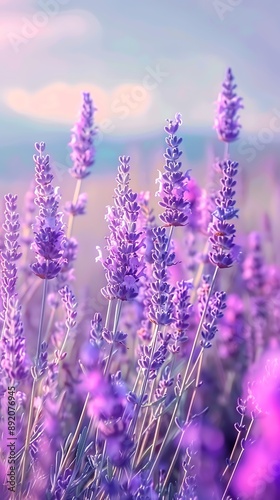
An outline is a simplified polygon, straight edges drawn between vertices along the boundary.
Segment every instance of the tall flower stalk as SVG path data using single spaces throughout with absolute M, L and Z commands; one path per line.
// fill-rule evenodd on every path
M 19 241 L 19 231 L 20 229 L 19 216 L 16 211 L 17 209 L 17 197 L 10 194 L 5 196 L 5 221 L 3 225 L 4 235 L 4 248 L 1 254 L 2 279 L 1 286 L 2 309 L 0 317 L 4 323 L 3 330 L 5 326 L 5 320 L 9 299 L 16 294 L 16 283 L 18 278 L 16 262 L 20 259 L 21 255 Z
M 33 380 L 31 393 L 24 451 L 22 460 L 21 483 L 22 489 L 26 470 L 27 456 L 30 444 L 30 437 L 32 425 L 33 407 L 36 390 L 36 386 L 38 379 L 38 372 L 42 339 L 44 315 L 46 302 L 47 286 L 48 281 L 56 277 L 59 273 L 64 262 L 63 256 L 65 239 L 64 232 L 64 226 L 62 220 L 63 214 L 58 212 L 60 196 L 56 188 L 52 186 L 53 176 L 51 172 L 50 161 L 49 155 L 44 155 L 45 146 L 45 142 L 35 143 L 35 149 L 39 154 L 33 156 L 35 164 L 35 179 L 36 183 L 35 194 L 35 203 L 39 208 L 39 214 L 36 219 L 36 224 L 34 228 L 34 241 L 31 247 L 35 252 L 36 256 L 36 262 L 30 265 L 34 274 L 44 280 L 39 328 L 37 342 L 37 349 L 34 364 L 32 371 Z
M 17 196 L 9 194 L 5 196 L 5 220 L 3 225 L 4 235 L 4 247 L 1 253 L 1 261 L 2 275 L 1 292 L 2 306 L 1 317 L 3 324 L 1 331 L 0 348 L 0 374 L 1 378 L 0 391 L 0 430 L 1 442 L 4 443 L 4 435 L 7 429 L 10 436 L 15 436 L 16 428 L 16 419 L 12 417 L 12 426 L 10 417 L 9 390 L 12 386 L 18 393 L 19 384 L 25 379 L 27 374 L 25 340 L 22 317 L 22 313 L 17 294 L 16 287 L 18 276 L 17 261 L 21 257 L 20 246 L 18 242 L 20 229 L 19 218 L 17 211 Z M 6 468 L 5 474 L 9 472 L 9 464 L 10 458 L 7 448 L 2 447 L 1 455 Z M 6 426 L 2 430 L 2 423 Z M 5 394 L 7 400 L 3 399 Z M 6 419 L 3 415 L 7 415 Z M 7 460 L 5 464 L 5 457 Z
M 145 264 L 144 256 L 141 250 L 145 244 L 144 239 L 141 232 L 137 230 L 137 222 L 140 212 L 140 207 L 137 201 L 137 194 L 133 192 L 129 186 L 130 178 L 129 174 L 130 170 L 130 157 L 123 156 L 119 158 L 120 163 L 118 168 L 117 183 L 117 187 L 115 190 L 114 205 L 108 208 L 108 212 L 106 218 L 109 228 L 109 234 L 106 249 L 108 254 L 106 258 L 103 258 L 101 250 L 97 246 L 100 256 L 95 260 L 100 260 L 105 270 L 107 285 L 100 290 L 104 296 L 110 301 L 117 299 L 116 317 L 114 323 L 114 337 L 115 337 L 119 316 L 122 301 L 130 301 L 134 299 L 138 296 L 140 285 L 140 279 L 143 275 Z M 105 371 L 107 372 L 111 360 L 114 344 L 114 338 L 107 361 Z
M 159 205 L 165 209 L 159 217 L 165 227 L 170 227 L 183 226 L 187 224 L 190 211 L 190 204 L 187 199 L 187 186 L 190 179 L 189 175 L 189 171 L 183 171 L 180 159 L 182 152 L 179 147 L 182 142 L 182 138 L 177 137 L 176 133 L 182 124 L 182 115 L 177 113 L 174 120 L 167 120 L 168 124 L 164 129 L 168 135 L 165 140 L 167 145 L 164 155 L 165 160 L 164 173 L 159 172 L 159 177 L 156 182 L 160 185 L 157 194 L 160 198 Z
M 228 144 L 237 140 L 238 139 L 241 127 L 238 114 L 239 110 L 243 108 L 242 100 L 244 100 L 236 94 L 235 90 L 237 86 L 234 82 L 234 77 L 230 67 L 227 71 L 225 79 L 222 85 L 222 89 L 218 97 L 216 105 L 217 105 L 214 126 L 220 140 Z
M 234 77 L 230 67 L 227 71 L 225 79 L 222 85 L 222 89 L 218 96 L 216 103 L 216 109 L 214 123 L 214 128 L 217 133 L 218 139 L 224 143 L 223 162 L 220 164 L 228 162 L 230 158 L 229 153 L 229 145 L 239 139 L 241 127 L 238 114 L 239 110 L 244 108 L 243 103 L 243 98 L 238 96 L 235 91 L 237 86 L 234 82 Z M 196 289 L 201 277 L 203 273 L 204 263 L 205 259 L 203 258 L 194 281 L 195 286 L 193 296 L 193 300 L 195 297 Z M 203 252 L 203 256 L 207 258 L 209 251 L 210 241 L 207 240 Z M 209 205 L 213 205 L 213 198 L 208 195 Z M 214 165 L 216 168 L 216 161 Z
M 219 191 L 218 196 L 215 201 L 216 205 L 216 210 L 212 213 L 213 218 L 209 228 L 211 234 L 209 239 L 212 245 L 212 251 L 209 252 L 209 259 L 214 265 L 220 268 L 228 268 L 232 266 L 237 256 L 235 250 L 234 240 L 236 232 L 235 225 L 229 222 L 234 218 L 238 217 L 239 210 L 235 208 L 236 202 L 234 198 L 236 182 L 235 177 L 238 171 L 238 163 L 228 160 L 219 165 L 223 176 L 221 180 L 222 189 Z
M 73 127 L 72 132 L 71 140 L 69 144 L 72 150 L 71 157 L 73 164 L 69 171 L 72 177 L 76 179 L 76 186 L 72 202 L 66 204 L 65 211 L 69 216 L 67 228 L 67 238 L 70 239 L 73 230 L 74 218 L 78 215 L 84 214 L 87 202 L 86 193 L 80 194 L 83 179 L 90 175 L 92 167 L 95 161 L 95 155 L 94 138 L 97 133 L 97 130 L 93 124 L 95 108 L 91 97 L 89 93 L 83 92 L 83 104 L 79 119 Z

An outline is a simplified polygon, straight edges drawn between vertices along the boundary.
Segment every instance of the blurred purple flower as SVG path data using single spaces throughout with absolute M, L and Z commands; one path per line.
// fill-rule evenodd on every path
M 249 234 L 248 241 L 249 251 L 243 263 L 243 278 L 245 282 L 247 288 L 250 293 L 254 295 L 259 295 L 263 293 L 266 282 L 265 275 L 266 277 L 266 271 L 264 263 L 264 259 L 262 249 L 262 239 L 260 233 L 254 232 Z
M 72 176 L 77 179 L 82 179 L 90 175 L 90 170 L 95 160 L 94 136 L 96 135 L 97 131 L 93 124 L 93 117 L 96 110 L 93 104 L 93 102 L 89 93 L 83 92 L 83 105 L 79 119 L 73 128 L 71 140 L 69 144 L 72 150 L 71 157 L 73 164 L 72 168 L 69 171 Z
M 86 212 L 87 200 L 88 198 L 86 193 L 81 193 L 78 198 L 77 202 L 75 204 L 72 202 L 67 202 L 64 207 L 64 212 L 68 215 L 72 214 L 71 215 L 75 216 L 80 215 L 84 215 Z
M 241 298 L 236 294 L 230 294 L 227 299 L 227 308 L 223 319 L 221 323 L 219 342 L 219 354 L 222 359 L 232 363 L 232 369 L 234 369 L 234 364 L 237 364 L 239 357 L 242 362 L 247 362 L 246 357 L 245 329 L 244 305 Z
M 253 358 L 255 358 L 257 354 L 262 348 L 264 344 L 268 339 L 268 324 L 267 326 L 268 312 L 267 297 L 265 292 L 267 280 L 266 275 L 266 269 L 262 249 L 262 243 L 260 233 L 254 232 L 250 234 L 248 239 L 249 247 L 248 253 L 243 263 L 243 277 L 245 284 L 250 296 L 250 307 L 252 322 L 250 329 L 250 340 L 253 351 Z
M 229 143 L 238 139 L 241 126 L 239 123 L 239 117 L 237 114 L 239 110 L 243 108 L 242 102 L 242 98 L 237 96 L 235 90 L 237 86 L 234 82 L 234 77 L 230 68 L 227 71 L 226 77 L 223 83 L 223 88 L 218 97 L 217 104 L 216 116 L 214 124 L 214 128 L 216 129 L 218 136 L 220 140 Z

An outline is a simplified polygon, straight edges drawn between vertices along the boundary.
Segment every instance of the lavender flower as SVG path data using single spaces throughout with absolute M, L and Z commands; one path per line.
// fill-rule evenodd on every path
M 153 258 L 153 277 L 154 281 L 151 284 L 151 295 L 149 309 L 149 320 L 158 325 L 170 325 L 174 320 L 174 306 L 172 300 L 172 296 L 175 289 L 168 284 L 167 267 L 174 263 L 175 255 L 174 253 L 169 254 L 167 248 L 168 240 L 165 228 L 156 228 L 153 230 L 154 240 L 154 249 L 152 254 Z
M 68 215 L 76 216 L 79 215 L 83 215 L 86 213 L 87 199 L 87 194 L 85 193 L 81 193 L 78 197 L 78 199 L 76 203 L 71 202 L 67 202 L 64 207 L 64 212 Z
M 190 205 L 186 198 L 187 188 L 187 184 L 190 178 L 189 175 L 189 171 L 184 173 L 181 169 L 182 164 L 179 160 L 183 152 L 179 150 L 179 146 L 182 142 L 182 138 L 179 138 L 175 135 L 179 127 L 182 123 L 181 115 L 177 114 L 174 121 L 168 120 L 168 125 L 164 129 L 168 135 L 166 139 L 167 147 L 164 156 L 166 160 L 165 171 L 157 180 L 160 185 L 158 194 L 162 200 L 158 203 L 165 209 L 163 214 L 160 215 L 160 219 L 164 224 L 164 226 L 182 226 L 187 224 L 188 219 L 188 215 L 190 211 Z
M 152 230 L 156 227 L 156 218 L 153 210 L 150 206 L 150 192 L 140 192 L 138 196 L 137 201 L 140 207 L 140 211 L 138 221 L 138 230 L 144 232 L 146 238 L 145 240 L 145 244 L 142 248 L 145 255 L 145 259 L 148 264 L 152 264 L 153 260 L 152 258 L 153 242 L 153 234 Z
M 161 377 L 158 383 L 158 386 L 155 392 L 155 397 L 156 399 L 160 399 L 166 397 L 168 389 L 173 385 L 174 379 L 171 375 L 171 370 L 169 366 L 166 366 L 162 373 Z
M 93 117 L 96 110 L 93 104 L 91 97 L 89 93 L 83 93 L 83 105 L 79 120 L 78 120 L 72 130 L 72 136 L 69 144 L 72 149 L 71 158 L 73 162 L 73 166 L 69 171 L 72 176 L 77 179 L 83 179 L 89 175 L 90 175 L 90 169 L 94 163 L 95 157 L 95 149 L 93 143 L 94 137 L 98 131 L 93 126 Z
M 202 282 L 200 286 L 197 291 L 198 305 L 198 312 L 201 318 L 202 314 L 203 315 L 205 307 L 207 303 L 208 297 L 210 290 L 211 286 L 210 281 L 210 275 L 203 275 L 202 278 Z
M 260 233 L 254 232 L 249 235 L 248 241 L 249 245 L 249 251 L 247 256 L 243 264 L 243 278 L 246 284 L 248 291 L 253 295 L 260 295 L 264 294 L 264 290 L 266 282 L 265 276 L 266 272 L 262 248 L 262 239 Z
M 144 244 L 144 239 L 141 237 L 142 233 L 137 231 L 137 221 L 140 211 L 140 207 L 137 202 L 137 194 L 132 191 L 129 187 L 129 173 L 130 167 L 129 163 L 130 157 L 119 157 L 120 164 L 118 168 L 118 175 L 116 179 L 118 185 L 115 191 L 114 207 L 109 207 L 106 219 L 109 224 L 110 235 L 107 239 L 107 249 L 109 254 L 107 258 L 103 259 L 102 254 L 95 260 L 101 260 L 102 264 L 106 271 L 107 286 L 101 290 L 103 295 L 110 300 L 117 298 L 123 301 L 131 300 L 137 297 L 139 291 L 140 279 L 143 273 L 145 267 L 144 258 L 140 251 Z
M 231 267 L 236 259 L 234 240 L 236 232 L 235 225 L 228 222 L 228 221 L 238 216 L 238 209 L 235 208 L 236 202 L 234 198 L 235 193 L 234 188 L 236 184 L 234 178 L 238 171 L 238 163 L 229 160 L 219 164 L 223 177 L 221 180 L 222 188 L 219 192 L 215 201 L 217 209 L 212 214 L 213 218 L 209 228 L 211 235 L 209 239 L 212 244 L 213 251 L 209 253 L 209 258 L 212 263 L 220 268 L 226 268 Z
M 165 362 L 168 351 L 168 346 L 171 336 L 169 333 L 165 337 L 161 331 L 158 335 L 159 340 L 159 344 L 154 353 L 152 345 L 149 346 L 143 345 L 140 346 L 140 354 L 138 362 L 139 366 L 147 373 L 149 380 L 152 380 L 156 377 L 159 370 Z
M 174 330 L 172 333 L 172 339 L 174 340 L 174 344 L 170 347 L 172 352 L 179 352 L 181 345 L 188 340 L 186 333 L 189 326 L 189 322 L 190 313 L 192 310 L 192 306 L 190 302 L 190 291 L 192 290 L 193 286 L 191 281 L 181 281 L 177 283 L 174 296 L 174 307 L 175 305 L 174 314 L 175 321 L 174 324 Z
M 9 297 L 5 313 L 5 320 L 2 339 L 2 350 L 3 354 L 1 364 L 8 380 L 18 382 L 25 378 L 27 374 L 25 346 L 25 339 L 23 333 L 23 325 L 21 315 L 21 309 L 15 294 L 11 297 Z
M 235 90 L 237 86 L 234 82 L 234 77 L 230 68 L 227 71 L 226 77 L 223 83 L 223 88 L 218 97 L 217 104 L 216 116 L 214 124 L 214 128 L 216 129 L 219 139 L 224 142 L 229 143 L 238 139 L 241 126 L 239 123 L 239 117 L 237 114 L 239 110 L 243 108 L 242 102 L 242 98 L 237 96 Z
M 204 321 L 201 334 L 202 338 L 201 342 L 201 346 L 206 349 L 211 347 L 211 341 L 215 336 L 218 330 L 216 324 L 217 320 L 223 317 L 224 313 L 224 309 L 226 308 L 226 296 L 225 292 L 216 292 L 208 308 L 207 320 Z
M 57 191 L 51 184 L 53 179 L 49 162 L 49 155 L 43 156 L 43 152 L 45 149 L 45 143 L 35 143 L 35 147 L 40 155 L 34 155 L 36 187 L 35 191 L 36 197 L 35 202 L 39 207 L 39 216 L 37 220 L 35 235 L 35 240 L 32 247 L 36 254 L 36 258 L 37 262 L 31 265 L 32 272 L 43 279 L 52 279 L 58 275 L 64 262 L 63 258 L 65 241 L 64 228 L 62 220 L 63 213 L 58 212 L 59 201 L 60 197 Z
M 9 297 L 15 295 L 15 288 L 17 280 L 17 269 L 16 262 L 22 255 L 19 251 L 20 246 L 18 242 L 20 226 L 19 221 L 19 216 L 16 212 L 17 208 L 17 196 L 13 196 L 12 194 L 5 195 L 5 204 L 6 208 L 5 213 L 5 221 L 3 225 L 4 233 L 4 248 L 1 253 L 2 281 L 1 294 L 3 310 L 0 316 L 3 322 L 5 319 L 5 311 L 7 310 Z
M 55 492 L 55 500 L 61 500 L 70 482 L 71 477 L 72 473 L 71 469 L 67 468 L 57 479 L 57 486 Z
M 141 192 L 138 196 L 138 202 L 141 208 L 138 221 L 138 230 L 142 230 L 145 235 L 145 246 L 142 247 L 146 263 L 144 274 L 140 281 L 141 285 L 139 294 L 137 300 L 141 309 L 142 316 L 141 327 L 136 333 L 144 340 L 151 340 L 152 328 L 152 324 L 148 317 L 148 307 L 151 296 L 150 282 L 152 278 L 152 267 L 153 259 L 152 255 L 153 251 L 153 230 L 156 226 L 154 210 L 149 207 L 150 197 L 150 192 Z
M 66 327 L 69 329 L 75 328 L 76 322 L 77 310 L 76 312 L 77 304 L 76 299 L 74 295 L 67 285 L 66 285 L 61 289 L 60 288 L 59 293 L 65 306 L 66 314 Z
M 266 271 L 262 249 L 262 242 L 260 234 L 254 232 L 249 235 L 249 249 L 248 254 L 243 263 L 243 278 L 250 297 L 251 312 L 252 324 L 249 326 L 250 342 L 253 348 L 253 359 L 259 353 L 267 339 L 267 328 L 268 310 L 267 299 L 265 291 L 266 281 Z

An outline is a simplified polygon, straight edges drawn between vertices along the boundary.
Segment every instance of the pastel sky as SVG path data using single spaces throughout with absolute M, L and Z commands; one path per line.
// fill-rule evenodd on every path
M 10 142 L 15 133 L 22 135 L 44 123 L 46 127 L 69 129 L 75 119 L 80 103 L 82 90 L 90 91 L 98 108 L 96 117 L 102 132 L 114 136 L 147 133 L 159 130 L 167 117 L 172 117 L 176 111 L 182 112 L 186 130 L 211 130 L 215 100 L 227 67 L 231 66 L 236 77 L 239 92 L 244 98 L 246 112 L 242 121 L 245 131 L 255 132 L 268 124 L 275 108 L 280 108 L 279 80 L 280 74 L 278 67 L 280 40 L 279 28 L 280 4 L 274 0 L 183 0 L 143 0 L 139 2 L 128 0 L 0 0 L 0 47 L 1 69 L 0 92 L 1 133 L 3 141 Z
M 193 169 L 195 178 L 205 182 L 205 156 L 209 141 L 220 147 L 213 129 L 214 104 L 227 68 L 231 67 L 236 78 L 239 94 L 243 96 L 245 108 L 240 114 L 243 127 L 243 138 L 251 134 L 255 137 L 270 124 L 273 117 L 280 121 L 280 33 L 279 29 L 280 3 L 275 0 L 111 0 L 0 0 L 0 197 L 11 189 L 19 194 L 21 202 L 24 191 L 34 176 L 33 145 L 35 141 L 45 140 L 52 160 L 56 162 L 59 183 L 63 185 L 63 194 L 66 200 L 72 196 L 73 183 L 66 170 L 71 166 L 68 145 L 70 132 L 80 107 L 82 91 L 90 91 L 97 107 L 96 120 L 104 137 L 97 149 L 98 156 L 94 171 L 85 188 L 89 193 L 88 217 L 77 226 L 77 236 L 88 235 L 81 253 L 81 273 L 89 247 L 95 256 L 95 244 L 103 244 L 101 234 L 106 235 L 106 227 L 102 224 L 106 205 L 111 204 L 118 155 L 130 154 L 133 161 L 133 180 L 135 189 L 150 189 L 154 193 L 157 168 L 162 168 L 163 130 L 166 118 L 172 118 L 177 111 L 183 113 L 184 163 Z M 250 191 L 243 199 L 243 223 L 250 229 L 258 227 L 264 210 L 268 210 L 271 214 L 278 213 L 270 195 L 262 196 L 257 205 L 254 200 L 261 187 L 262 193 L 271 191 L 272 176 L 267 175 L 267 164 L 263 169 L 262 154 L 269 154 L 272 146 L 264 143 L 248 152 L 238 150 L 244 183 L 250 178 Z M 91 233 L 85 230 L 88 220 L 93 222 L 95 242 Z M 271 135 L 277 140 L 279 132 Z M 277 149 L 275 158 L 279 158 Z

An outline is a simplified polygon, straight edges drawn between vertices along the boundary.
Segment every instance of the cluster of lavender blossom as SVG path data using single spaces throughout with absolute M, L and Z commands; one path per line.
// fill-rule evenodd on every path
M 239 164 L 231 158 L 231 144 L 239 138 L 241 127 L 238 114 L 243 105 L 236 93 L 233 74 L 229 68 L 218 98 L 214 127 L 225 152 L 210 165 L 212 185 L 201 188 L 184 165 L 180 129 L 183 124 L 181 113 L 167 121 L 163 170 L 157 179 L 160 214 L 157 221 L 149 192 L 135 193 L 130 186 L 131 165 L 129 156 L 120 156 L 112 205 L 107 210 L 108 233 L 104 250 L 99 247 L 97 260 L 103 265 L 106 283 L 100 291 L 107 302 L 107 311 L 87 310 L 75 287 L 75 262 L 80 248 L 73 234 L 76 219 L 86 214 L 87 196 L 80 191 L 95 162 L 95 108 L 90 94 L 84 93 L 81 114 L 71 134 L 72 166 L 69 172 L 76 182 L 73 199 L 60 209 L 60 189 L 53 185 L 54 177 L 44 141 L 35 144 L 35 181 L 27 194 L 24 216 L 18 214 L 17 196 L 7 193 L 0 243 L 1 258 L 0 423 L 0 489 L 3 499 L 110 500 L 207 500 L 279 498 L 280 467 L 269 481 L 259 467 L 266 460 L 276 461 L 280 451 L 277 429 L 280 423 L 279 400 L 280 377 L 279 358 L 280 268 L 266 261 L 261 233 L 251 232 L 242 248 L 235 242 L 236 230 L 234 219 L 238 217 L 236 194 Z M 8 443 L 15 441 L 15 452 L 11 459 Z M 14 393 L 13 404 L 9 395 L 12 386 Z

